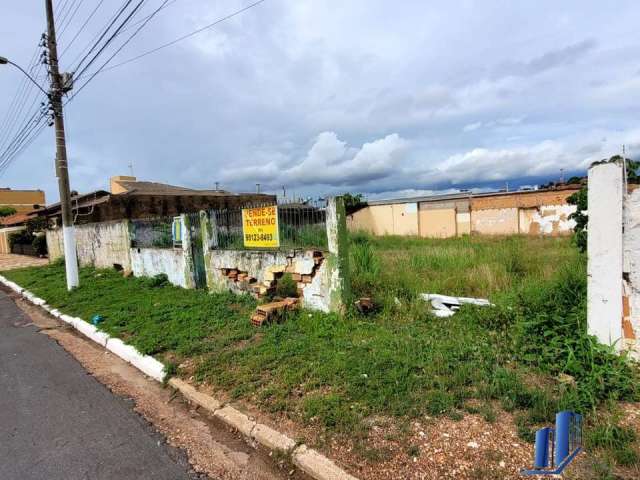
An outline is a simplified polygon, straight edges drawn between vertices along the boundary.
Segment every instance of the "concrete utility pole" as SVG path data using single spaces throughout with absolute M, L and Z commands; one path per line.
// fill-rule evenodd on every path
M 63 228 L 63 235 L 67 285 L 68 291 L 79 286 L 79 279 L 75 235 L 71 203 L 65 135 L 62 100 L 63 86 L 59 71 L 56 38 L 52 0 L 45 0 L 47 23 L 47 40 L 49 55 L 51 85 L 50 98 L 54 118 L 56 145 L 56 173 L 58 181 Z

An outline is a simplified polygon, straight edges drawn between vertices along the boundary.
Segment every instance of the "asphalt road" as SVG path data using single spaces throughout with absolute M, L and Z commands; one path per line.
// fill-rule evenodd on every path
M 130 403 L 115 395 L 86 372 L 80 364 L 48 336 L 39 333 L 31 321 L 4 292 L 0 292 L 0 480 L 59 479 L 144 479 L 165 480 L 191 479 L 196 476 L 190 470 L 184 454 L 166 445 L 161 437 L 138 415 L 133 411 Z

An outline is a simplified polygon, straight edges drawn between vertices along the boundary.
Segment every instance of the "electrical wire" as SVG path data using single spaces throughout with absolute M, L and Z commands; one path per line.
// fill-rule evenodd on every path
M 127 60 L 112 66 L 103 70 L 105 72 L 114 69 L 132 62 L 182 41 L 215 26 L 244 12 L 264 2 L 266 0 L 259 0 L 251 4 L 226 16 L 219 19 L 214 22 L 175 39 Z
M 71 46 L 86 27 L 95 14 L 102 4 L 103 4 L 104 0 L 100 0 L 88 17 L 81 26 L 74 36 L 62 51 L 59 55 L 59 61 L 64 54 Z
M 157 47 L 113 66 L 106 68 L 108 64 L 147 24 L 159 11 L 178 0 L 166 0 L 152 14 L 129 26 L 126 30 L 133 28 L 137 25 L 142 24 L 116 51 L 99 69 L 92 74 L 87 81 L 78 88 L 72 96 L 65 101 L 65 105 L 72 101 L 83 88 L 98 74 L 127 64 L 175 44 L 213 27 L 242 13 L 264 2 L 266 0 L 259 0 L 213 22 Z M 5 171 L 13 160 L 18 156 L 40 135 L 47 123 L 41 121 L 46 118 L 46 113 L 40 112 L 40 117 L 37 117 L 37 110 L 14 138 L 14 139 L 0 156 L 0 176 Z M 79 79 L 114 39 L 125 30 L 127 24 L 145 1 L 141 0 L 129 14 L 78 75 Z M 80 61 L 73 71 L 77 71 L 106 35 L 133 0 L 127 0 L 123 6 L 102 32 L 86 54 Z M 79 30 L 82 31 L 102 2 L 100 3 Z M 79 31 L 73 39 L 71 43 L 78 37 Z
M 69 25 L 70 25 L 73 19 L 84 2 L 84 0 L 80 0 L 80 1 L 73 12 L 67 20 L 65 25 L 63 20 L 61 20 L 61 24 L 59 32 L 56 36 L 58 41 L 61 39 Z
M 78 74 L 76 78 L 80 78 L 83 74 L 93 63 L 102 53 L 107 47 L 115 38 L 120 31 L 128 22 L 146 0 L 140 0 L 138 4 L 134 8 L 125 19 L 111 36 L 103 45 L 94 56 Z M 132 37 L 139 32 L 138 28 Z M 142 26 L 146 25 L 146 22 L 142 25 Z M 76 73 L 74 71 L 74 76 Z M 112 56 L 110 59 L 114 57 Z
M 77 71 L 84 62 L 98 46 L 102 39 L 106 36 L 108 32 L 132 2 L 134 0 L 126 0 L 124 4 L 115 15 L 111 20 L 107 26 L 102 32 L 97 40 L 93 44 L 89 50 L 80 61 L 73 70 Z
M 36 110 L 29 120 L 24 125 L 12 142 L 0 156 L 0 168 L 9 162 L 14 158 L 17 151 L 20 151 L 21 148 L 28 139 L 34 130 L 38 128 L 42 122 L 46 117 L 46 112 Z
M 25 149 L 29 147 L 42 132 L 46 128 L 47 124 L 46 122 L 42 122 L 35 125 L 30 131 L 28 136 L 22 144 L 9 156 L 0 164 L 0 176 L 7 170 L 10 165 Z
M 129 26 L 123 29 L 120 33 L 121 34 L 131 29 L 153 16 L 159 11 L 177 2 L 179 0 L 171 0 L 167 2 L 163 2 L 163 4 L 155 11 L 148 15 L 133 23 Z
M 21 82 L 12 101 L 2 126 L 2 133 L 0 136 L 0 151 L 10 137 L 23 112 L 26 103 L 35 86 L 31 84 L 27 77 L 24 77 Z M 38 56 L 39 44 L 36 48 L 27 68 L 29 74 L 33 76 L 38 65 Z
M 113 53 L 101 67 L 92 74 L 87 81 L 78 88 L 74 94 L 69 100 L 73 99 L 95 76 L 99 74 L 116 55 L 138 34 L 151 20 L 155 15 L 165 7 L 169 0 L 164 0 L 162 4 L 150 15 L 143 22 L 127 40 Z M 82 77 L 82 75 L 78 75 L 78 79 Z

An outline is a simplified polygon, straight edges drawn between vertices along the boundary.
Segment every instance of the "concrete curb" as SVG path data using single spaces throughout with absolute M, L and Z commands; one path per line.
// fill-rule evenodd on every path
M 294 440 L 264 424 L 258 423 L 237 409 L 210 396 L 197 391 L 195 387 L 175 377 L 169 380 L 169 385 L 179 391 L 186 399 L 205 410 L 214 417 L 243 434 L 246 438 L 271 451 L 278 451 L 289 456 L 293 464 L 299 468 L 311 477 L 317 480 L 359 480 L 346 472 L 325 456 L 303 444 L 297 446 Z
M 98 330 L 95 326 L 78 317 L 71 317 L 48 305 L 45 300 L 37 297 L 27 290 L 12 282 L 0 274 L 0 282 L 21 295 L 27 300 L 37 306 L 39 306 L 55 317 L 70 325 L 91 340 L 106 348 L 150 377 L 159 382 L 163 382 L 165 377 L 165 369 L 163 364 L 152 357 L 139 353 L 134 347 L 124 344 L 120 339 L 112 338 L 107 334 Z
M 168 380 L 169 385 L 179 391 L 188 401 L 201 407 L 214 417 L 243 434 L 251 442 L 259 445 L 271 451 L 278 451 L 289 456 L 293 464 L 315 480 L 359 480 L 346 472 L 325 456 L 303 444 L 297 445 L 293 439 L 263 424 L 258 423 L 237 409 L 201 392 L 186 382 L 174 377 Z M 150 377 L 160 382 L 164 381 L 165 375 L 164 365 L 152 357 L 140 354 L 135 348 L 98 330 L 95 326 L 77 317 L 71 317 L 50 306 L 43 300 L 0 275 L 0 282 L 21 295 L 32 303 L 44 309 L 53 316 L 67 323 L 87 337 L 132 365 Z

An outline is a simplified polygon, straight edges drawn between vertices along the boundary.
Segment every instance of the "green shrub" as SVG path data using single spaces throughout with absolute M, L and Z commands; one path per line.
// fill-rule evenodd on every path
M 152 277 L 144 279 L 147 287 L 154 288 L 160 288 L 169 285 L 168 275 L 161 273 Z
M 9 244 L 11 248 L 16 244 L 27 245 L 32 243 L 33 239 L 32 235 L 26 230 L 22 230 L 22 231 L 9 234 Z
M 8 206 L 2 205 L 4 206 L 0 206 L 0 217 L 4 217 L 8 216 L 13 215 L 17 212 L 15 208 Z
M 33 238 L 32 243 L 32 245 L 38 255 L 46 255 L 47 253 L 47 247 L 46 236 L 42 235 L 37 235 Z
M 290 273 L 285 273 L 277 282 L 275 291 L 276 295 L 283 298 L 292 297 L 298 297 L 297 284 Z

